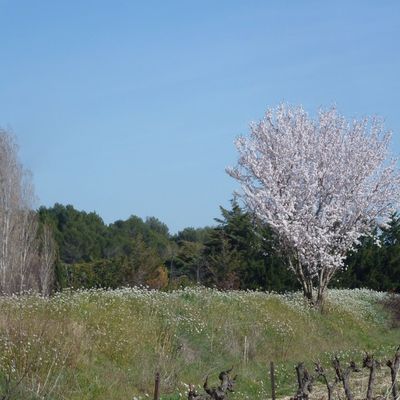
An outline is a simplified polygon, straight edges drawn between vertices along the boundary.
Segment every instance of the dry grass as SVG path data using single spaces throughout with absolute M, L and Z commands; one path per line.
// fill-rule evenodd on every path
M 164 293 L 142 289 L 98 290 L 67 292 L 48 299 L 30 295 L 0 299 L 0 375 L 3 392 L 9 378 L 10 399 L 97 399 L 102 400 L 144 398 L 152 392 L 154 370 L 160 370 L 163 398 L 178 398 L 185 395 L 187 383 L 202 384 L 206 373 L 216 380 L 220 370 L 233 365 L 239 377 L 235 399 L 265 399 L 270 390 L 267 369 L 270 360 L 274 360 L 277 366 L 278 394 L 294 393 L 295 374 L 293 365 L 300 360 L 310 363 L 317 358 L 326 363 L 335 354 L 345 361 L 351 358 L 361 359 L 364 350 L 372 350 L 378 358 L 392 355 L 394 346 L 400 341 L 400 329 L 390 327 L 388 316 L 379 304 L 387 298 L 385 294 L 364 290 L 331 290 L 323 316 L 304 303 L 300 294 L 281 295 L 256 292 L 219 292 L 215 290 L 200 288 Z M 244 358 L 245 342 L 248 347 Z
M 392 295 L 387 296 L 383 303 L 385 307 L 390 313 L 391 314 L 393 327 L 398 328 L 400 327 L 400 296 L 395 294 L 390 294 Z

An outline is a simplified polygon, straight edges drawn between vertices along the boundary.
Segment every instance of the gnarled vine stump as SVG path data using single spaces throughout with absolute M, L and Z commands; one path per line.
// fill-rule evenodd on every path
M 237 376 L 231 378 L 229 374 L 232 370 L 232 368 L 228 370 L 223 371 L 219 374 L 220 384 L 218 387 L 214 387 L 210 388 L 208 384 L 208 375 L 205 381 L 203 387 L 206 393 L 204 394 L 198 394 L 195 389 L 193 385 L 189 385 L 188 400 L 228 400 L 228 393 L 234 391 L 234 387 L 236 380 Z

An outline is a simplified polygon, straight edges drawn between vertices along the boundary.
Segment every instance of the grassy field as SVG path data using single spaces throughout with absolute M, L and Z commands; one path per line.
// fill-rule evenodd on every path
M 96 290 L 65 292 L 48 299 L 34 295 L 0 298 L 0 384 L 3 391 L 9 390 L 11 399 L 69 399 L 130 400 L 151 397 L 155 370 L 160 370 L 162 381 L 162 399 L 175 399 L 186 396 L 187 383 L 202 384 L 207 373 L 215 384 L 220 371 L 232 366 L 238 375 L 237 390 L 232 399 L 265 399 L 269 390 L 268 365 L 272 359 L 277 367 L 278 394 L 282 396 L 294 393 L 295 374 L 294 363 L 305 360 L 312 367 L 312 361 L 318 359 L 326 364 L 336 354 L 345 361 L 353 358 L 360 362 L 364 350 L 373 351 L 377 358 L 385 359 L 392 356 L 400 338 L 400 329 L 393 327 L 389 314 L 383 309 L 382 302 L 388 295 L 368 290 L 330 290 L 323 314 L 309 308 L 299 293 L 282 295 L 258 292 L 223 292 L 201 288 L 181 290 L 169 293 L 127 288 L 113 291 Z

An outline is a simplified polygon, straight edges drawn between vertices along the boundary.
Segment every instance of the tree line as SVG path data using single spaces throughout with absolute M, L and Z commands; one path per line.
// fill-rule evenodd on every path
M 158 289 L 170 289 L 199 284 L 222 289 L 255 289 L 281 292 L 300 289 L 300 285 L 287 267 L 285 254 L 282 254 L 278 239 L 268 226 L 257 221 L 251 213 L 245 211 L 237 201 L 232 201 L 229 208 L 220 207 L 220 215 L 216 220 L 215 226 L 199 228 L 188 227 L 172 235 L 166 225 L 153 216 L 144 220 L 136 216 L 132 216 L 125 220 L 119 220 L 107 225 L 95 212 L 78 211 L 71 205 L 56 204 L 52 207 L 41 207 L 37 213 L 43 226 L 50 227 L 54 235 L 55 247 L 54 290 L 60 290 L 67 287 L 80 288 L 133 286 L 142 285 Z M 342 287 L 367 287 L 377 290 L 400 291 L 400 218 L 394 214 L 388 228 L 376 232 L 374 238 L 363 239 L 357 249 L 348 254 L 345 268 L 337 274 L 331 286 Z
M 35 200 L 31 174 L 19 163 L 17 142 L 10 132 L 0 129 L 0 293 L 7 294 L 33 290 L 46 294 L 68 287 L 79 288 L 135 286 L 142 285 L 156 289 L 170 289 L 197 284 L 224 289 L 252 289 L 282 291 L 302 289 L 309 301 L 322 304 L 324 290 L 328 284 L 339 287 L 368 287 L 378 290 L 400 291 L 400 254 L 399 250 L 400 218 L 395 212 L 400 196 L 400 175 L 395 166 L 396 160 L 388 158 L 389 135 L 379 121 L 366 119 L 349 123 L 334 109 L 320 112 L 317 120 L 312 120 L 302 108 L 282 105 L 275 110 L 268 110 L 264 119 L 252 127 L 250 136 L 238 138 L 237 144 L 240 155 L 238 165 L 227 170 L 242 186 L 242 204 L 233 199 L 229 208 L 222 208 L 214 226 L 199 228 L 188 227 L 175 234 L 170 234 L 168 226 L 155 217 L 142 218 L 135 216 L 106 225 L 97 213 L 76 210 L 72 205 L 34 208 Z

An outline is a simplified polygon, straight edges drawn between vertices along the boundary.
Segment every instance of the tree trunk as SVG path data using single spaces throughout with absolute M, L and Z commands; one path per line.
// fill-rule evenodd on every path
M 350 373 L 353 372 L 359 372 L 359 369 L 358 369 L 353 361 L 351 361 L 349 366 L 344 370 L 343 371 L 339 360 L 336 356 L 333 361 L 333 365 L 335 370 L 338 381 L 342 382 L 345 393 L 347 400 L 353 400 L 354 398 L 350 388 L 349 383 Z
M 322 312 L 325 300 L 325 290 L 322 288 L 318 288 L 317 297 L 315 303 L 315 307 L 319 309 Z
M 293 399 L 296 400 L 308 400 L 311 392 L 312 390 L 314 377 L 309 374 L 307 369 L 305 367 L 304 363 L 301 363 L 296 366 L 296 370 L 298 383 L 298 388 L 296 394 Z
M 373 390 L 374 385 L 375 381 L 376 368 L 380 365 L 379 364 L 374 358 L 374 356 L 367 353 L 366 356 L 363 361 L 363 366 L 364 368 L 368 368 L 370 371 L 368 385 L 367 391 L 366 400 L 372 400 Z
M 329 383 L 328 378 L 320 362 L 319 361 L 314 365 L 316 366 L 315 370 L 318 374 L 318 377 L 322 377 L 324 381 L 328 391 L 328 400 L 332 400 L 333 398 L 333 392 L 336 385 L 339 382 L 338 377 L 331 383 Z
M 391 372 L 392 388 L 391 386 L 393 399 L 396 400 L 399 398 L 398 393 L 397 381 L 397 377 L 400 366 L 400 346 L 399 346 L 396 351 L 396 352 L 395 356 L 393 360 L 388 360 L 386 365 L 390 368 Z

